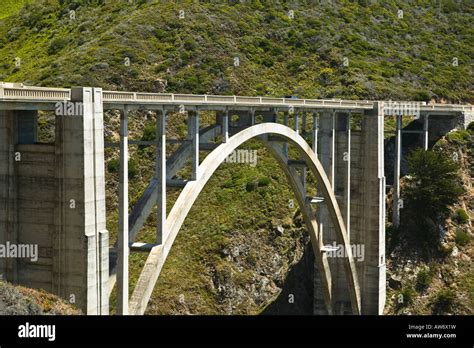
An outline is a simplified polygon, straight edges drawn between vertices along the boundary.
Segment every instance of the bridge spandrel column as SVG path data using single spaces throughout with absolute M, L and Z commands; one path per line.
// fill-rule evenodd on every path
M 337 112 L 335 115 L 335 130 L 334 134 L 335 138 L 334 147 L 334 188 L 340 210 L 346 227 L 346 231 L 350 240 L 350 158 L 351 154 L 350 145 L 351 140 L 350 119 L 350 114 L 347 112 Z M 344 257 L 335 257 L 333 261 L 333 290 L 335 294 L 334 298 L 336 303 L 334 308 L 335 314 L 348 314 L 352 313 L 347 280 L 344 265 Z
M 334 182 L 335 132 L 334 116 L 332 112 L 325 111 L 320 113 L 318 139 L 319 143 L 317 147 L 319 151 L 318 157 L 329 180 L 332 186 Z M 322 244 L 327 245 L 336 240 L 335 233 L 327 207 L 325 203 L 318 205 L 316 214 L 319 225 L 319 232 L 322 237 Z M 314 292 L 315 290 L 314 307 L 314 314 L 326 314 L 327 312 L 321 308 L 321 284 L 320 273 L 315 262 Z M 327 258 L 331 271 L 332 275 L 335 270 L 335 260 Z M 334 287 L 332 287 L 332 292 L 333 306 L 335 301 Z M 334 286 L 334 278 L 333 283 Z

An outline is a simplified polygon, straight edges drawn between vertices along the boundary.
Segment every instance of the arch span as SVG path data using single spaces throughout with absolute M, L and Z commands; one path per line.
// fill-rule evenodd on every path
M 338 243 L 343 244 L 349 257 L 344 258 L 344 264 L 353 313 L 360 314 L 360 292 L 355 264 L 352 255 L 343 219 L 331 186 L 321 164 L 309 145 L 300 135 L 290 128 L 281 124 L 269 123 L 262 123 L 245 129 L 231 137 L 227 142 L 220 145 L 206 157 L 199 166 L 196 180 L 187 183 L 167 217 L 166 226 L 166 233 L 163 244 L 153 248 L 150 253 L 130 299 L 130 314 L 143 314 L 150 298 L 155 284 L 176 237 L 187 215 L 203 188 L 220 164 L 239 146 L 250 139 L 267 135 L 277 135 L 295 146 L 308 168 L 315 176 L 318 182 L 329 211 Z M 325 256 L 321 251 L 321 244 L 319 240 L 316 220 L 312 211 L 306 202 L 303 189 L 294 171 L 288 168 L 285 155 L 278 152 L 277 148 L 267 143 L 267 145 L 284 170 L 294 191 L 304 217 L 319 266 L 322 274 L 326 306 L 331 314 L 330 291 L 331 282 L 328 265 Z

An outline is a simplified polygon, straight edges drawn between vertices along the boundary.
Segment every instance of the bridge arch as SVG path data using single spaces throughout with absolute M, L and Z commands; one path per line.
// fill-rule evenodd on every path
M 360 291 L 356 269 L 343 219 L 331 186 L 322 166 L 308 143 L 297 132 L 286 126 L 274 123 L 262 123 L 247 128 L 229 138 L 227 142 L 220 145 L 209 154 L 198 167 L 196 180 L 188 182 L 180 194 L 173 207 L 168 215 L 165 226 L 166 233 L 163 244 L 152 248 L 130 299 L 130 314 L 143 314 L 150 298 L 155 284 L 176 237 L 188 213 L 205 185 L 223 161 L 240 145 L 253 138 L 261 138 L 267 135 L 276 135 L 295 146 L 308 168 L 315 176 L 324 197 L 334 228 L 338 243 L 344 245 L 348 257 L 343 259 L 353 314 L 360 314 L 361 305 L 360 296 Z M 332 314 L 331 305 L 331 279 L 329 266 L 324 252 L 321 252 L 322 243 L 319 239 L 318 232 L 318 227 L 314 213 L 307 202 L 304 191 L 295 171 L 287 165 L 286 156 L 275 146 L 271 142 L 263 141 L 264 145 L 269 149 L 284 171 L 295 194 L 306 224 L 323 282 L 325 304 L 328 312 Z

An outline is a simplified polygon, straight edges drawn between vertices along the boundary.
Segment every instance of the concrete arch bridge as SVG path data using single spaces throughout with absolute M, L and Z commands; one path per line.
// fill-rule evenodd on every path
M 438 136 L 454 128 L 465 127 L 473 118 L 473 106 L 410 102 L 290 99 L 280 98 L 147 93 L 104 91 L 98 88 L 75 88 L 69 89 L 28 87 L 17 84 L 0 83 L 0 244 L 38 244 L 39 256 L 37 261 L 0 258 L 0 277 L 12 282 L 46 290 L 68 299 L 74 298 L 76 304 L 87 314 L 108 314 L 110 293 L 117 284 L 117 314 L 143 314 L 170 250 L 185 218 L 206 183 L 221 163 L 244 142 L 255 138 L 267 147 L 286 175 L 302 213 L 315 255 L 314 314 L 382 314 L 385 302 L 385 257 L 386 189 L 384 167 L 384 121 L 387 116 L 396 118 L 393 194 L 394 200 L 392 223 L 399 223 L 399 183 L 403 117 L 414 116 L 420 124 L 419 134 L 425 149 Z M 110 146 L 120 148 L 119 218 L 118 241 L 110 248 L 106 226 L 104 149 Z M 128 150 L 131 145 L 156 146 L 154 177 L 129 214 L 128 186 Z M 149 110 L 157 114 L 156 141 L 128 140 L 128 116 L 133 110 Z M 55 110 L 55 140 L 49 144 L 38 144 L 38 110 Z M 129 294 L 128 256 L 130 252 L 148 252 L 148 257 L 134 290 Z M 104 143 L 104 112 L 108 110 L 120 110 L 120 142 Z M 176 112 L 184 112 L 188 118 L 187 139 L 167 139 L 167 120 Z M 157 209 L 156 242 L 151 244 L 137 241 L 137 236 L 155 205 Z M 182 189 L 171 211 L 166 215 L 166 192 L 171 186 Z M 215 111 L 215 124 L 200 127 L 200 114 L 204 111 Z M 310 196 L 306 176 L 310 172 L 316 179 L 318 196 Z M 190 159 L 192 168 L 190 178 L 176 178 L 177 173 Z M 171 143 L 180 145 L 167 159 L 166 148 Z M 343 257 L 327 246 L 334 243 L 344 250 Z M 288 145 L 296 148 L 297 158 L 290 158 Z M 200 151 L 210 152 L 201 163 Z M 353 255 L 353 250 L 363 250 L 363 255 Z

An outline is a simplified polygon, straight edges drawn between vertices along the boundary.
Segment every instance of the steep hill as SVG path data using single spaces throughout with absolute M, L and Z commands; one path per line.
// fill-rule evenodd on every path
M 310 98 L 403 99 L 473 102 L 474 97 L 472 85 L 473 29 L 472 24 L 474 4 L 470 1 L 407 1 L 401 5 L 399 1 L 300 1 L 296 2 L 258 1 L 239 2 L 191 1 L 174 2 L 168 1 L 34 0 L 21 9 L 16 6 L 2 7 L 0 18 L 0 80 L 48 86 L 99 86 L 105 89 L 282 96 L 291 95 Z M 312 256 L 298 210 L 284 176 L 267 152 L 259 147 L 256 168 L 245 164 L 223 164 L 205 188 L 182 228 L 156 286 L 147 314 L 202 314 L 311 313 L 312 289 Z M 136 201 L 153 174 L 153 148 L 132 148 L 130 163 L 131 206 Z M 108 149 L 107 154 L 107 225 L 113 243 L 117 228 L 117 150 Z M 134 139 L 149 138 L 155 122 L 154 114 L 138 113 L 130 121 L 130 137 Z M 171 115 L 169 127 L 170 137 L 185 135 L 185 119 L 179 115 Z M 145 255 L 133 253 L 130 259 L 132 287 L 145 261 Z M 117 139 L 118 114 L 107 113 L 107 140 Z M 137 240 L 153 242 L 155 221 L 153 213 Z M 48 114 L 42 114 L 40 129 L 46 139 L 51 130 Z M 211 122 L 212 114 L 203 114 L 203 126 Z M 175 200 L 179 191 L 171 191 L 170 204 Z M 243 148 L 258 149 L 251 141 Z M 186 176 L 190 170 L 186 168 L 179 174 Z
M 362 99 L 401 99 L 473 101 L 472 75 L 473 39 L 472 15 L 474 8 L 472 1 L 408 1 L 402 4 L 398 1 L 383 1 L 293 2 L 266 1 L 238 2 L 185 1 L 178 3 L 169 1 L 37 0 L 26 6 L 17 14 L 0 21 L 0 79 L 54 86 L 90 85 L 113 89 L 163 90 L 167 80 L 167 91 L 281 96 L 290 94 L 305 97 L 340 97 Z M 20 68 L 15 62 L 21 59 Z

